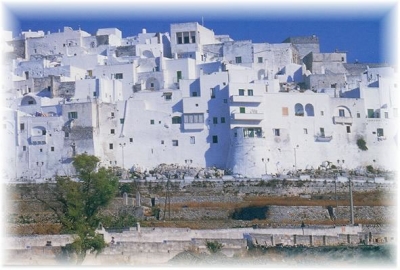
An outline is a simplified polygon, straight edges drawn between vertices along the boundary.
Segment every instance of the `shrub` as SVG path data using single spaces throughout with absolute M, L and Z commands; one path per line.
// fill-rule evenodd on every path
M 222 244 L 217 241 L 206 241 L 206 245 L 207 249 L 211 252 L 209 253 L 216 253 L 220 251 L 222 249 L 223 245 L 224 244 Z
M 357 144 L 360 150 L 361 149 L 363 151 L 365 151 L 369 149 L 367 148 L 365 140 L 361 137 L 361 139 L 360 137 L 357 141 Z

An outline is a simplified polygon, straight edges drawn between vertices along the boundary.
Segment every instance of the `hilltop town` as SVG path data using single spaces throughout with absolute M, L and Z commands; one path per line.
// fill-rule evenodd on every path
M 3 95 L 4 99 L 3 124 L 5 164 L 2 178 L 9 182 L 40 182 L 58 175 L 74 175 L 72 161 L 74 156 L 85 153 L 99 157 L 102 166 L 122 168 L 131 172 L 149 172 L 161 164 L 170 164 L 190 168 L 212 168 L 237 177 L 259 178 L 268 175 L 284 175 L 330 167 L 365 172 L 367 167 L 382 171 L 394 171 L 397 166 L 396 156 L 398 137 L 398 86 L 395 81 L 397 70 L 385 64 L 347 63 L 346 52 L 321 52 L 318 36 L 289 37 L 281 43 L 254 43 L 250 40 L 235 41 L 224 33 L 218 34 L 195 22 L 171 24 L 169 33 L 147 33 L 146 28 L 135 36 L 125 37 L 118 28 L 100 28 L 93 35 L 79 29 L 67 27 L 55 33 L 40 31 L 23 31 L 15 39 L 10 32 L 4 32 Z M 195 177 L 196 175 L 187 174 L 181 177 Z

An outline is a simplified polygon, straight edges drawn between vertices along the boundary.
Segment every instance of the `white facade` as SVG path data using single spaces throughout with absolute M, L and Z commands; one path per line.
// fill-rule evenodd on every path
M 151 169 L 162 163 L 184 165 L 194 167 L 217 167 L 231 173 L 252 177 L 260 177 L 265 174 L 286 174 L 295 170 L 316 169 L 328 161 L 343 168 L 354 169 L 371 165 L 382 170 L 396 170 L 398 150 L 398 86 L 394 69 L 383 65 L 378 67 L 346 66 L 346 53 L 321 54 L 317 49 L 299 59 L 308 45 L 286 43 L 274 44 L 232 40 L 229 36 L 215 36 L 214 32 L 196 23 L 171 24 L 171 33 L 147 33 L 145 29 L 135 37 L 123 37 L 121 31 L 115 28 L 98 29 L 96 36 L 66 27 L 58 33 L 25 32 L 16 40 L 5 40 L 11 59 L 3 65 L 7 101 L 4 105 L 3 130 L 7 144 L 6 162 L 13 165 L 3 169 L 4 178 L 9 181 L 25 179 L 32 180 L 72 174 L 72 157 L 85 152 L 98 156 L 103 166 Z M 356 144 L 361 137 L 369 149 L 363 152 Z

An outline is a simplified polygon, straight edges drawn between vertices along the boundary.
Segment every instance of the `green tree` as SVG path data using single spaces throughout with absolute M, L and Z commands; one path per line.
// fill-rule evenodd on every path
M 95 234 L 100 221 L 99 210 L 107 205 L 116 195 L 118 188 L 118 180 L 111 170 L 102 167 L 98 168 L 99 159 L 94 156 L 84 154 L 74 157 L 73 164 L 77 174 L 77 181 L 67 177 L 56 177 L 56 184 L 46 187 L 46 192 L 50 193 L 51 198 L 37 194 L 36 198 L 52 210 L 53 210 L 62 226 L 64 232 L 76 235 L 74 242 L 66 246 L 65 252 L 69 257 L 74 253 L 77 257 L 77 264 L 82 263 L 88 251 L 99 253 L 105 246 L 105 242 L 101 235 Z

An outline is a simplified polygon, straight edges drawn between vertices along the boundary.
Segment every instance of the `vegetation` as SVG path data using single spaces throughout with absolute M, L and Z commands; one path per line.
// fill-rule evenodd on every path
M 368 149 L 366 145 L 366 142 L 362 137 L 357 140 L 357 145 L 359 148 L 359 149 L 363 151 L 367 151 Z
M 103 168 L 98 168 L 99 159 L 94 156 L 83 154 L 75 157 L 73 162 L 79 181 L 75 181 L 68 177 L 58 177 L 56 184 L 50 184 L 46 187 L 46 191 L 51 193 L 51 199 L 39 193 L 36 194 L 35 198 L 44 204 L 56 214 L 59 222 L 62 227 L 62 232 L 76 235 L 74 242 L 66 246 L 64 252 L 70 258 L 72 254 L 76 255 L 76 263 L 81 264 L 88 252 L 100 252 L 105 246 L 104 240 L 100 235 L 96 234 L 96 230 L 100 222 L 100 218 L 98 214 L 101 208 L 107 206 L 110 201 L 115 197 L 118 189 L 118 180 L 112 172 L 113 171 Z
M 206 241 L 206 246 L 209 252 L 212 253 L 216 253 L 220 251 L 222 249 L 223 245 L 224 244 L 222 244 L 217 241 Z

